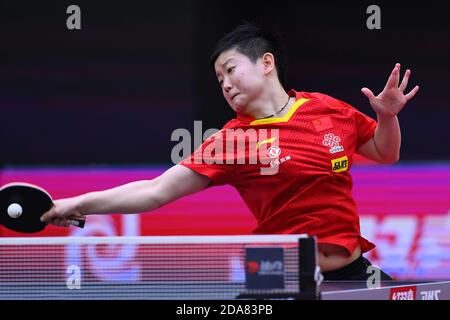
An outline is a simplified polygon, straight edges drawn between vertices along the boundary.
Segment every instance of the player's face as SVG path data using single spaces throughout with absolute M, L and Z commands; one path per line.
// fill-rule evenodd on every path
M 263 89 L 264 73 L 264 68 L 259 58 L 256 62 L 253 62 L 245 55 L 239 52 L 235 49 L 231 49 L 223 52 L 220 54 L 215 63 L 215 69 L 217 78 L 222 89 L 223 95 L 228 103 L 235 112 L 241 113 L 245 113 L 246 108 L 251 101 L 257 98 Z

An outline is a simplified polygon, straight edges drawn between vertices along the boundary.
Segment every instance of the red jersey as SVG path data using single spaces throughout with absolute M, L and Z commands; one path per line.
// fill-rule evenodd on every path
M 179 163 L 211 179 L 213 185 L 229 184 L 235 187 L 257 220 L 257 226 L 253 233 L 262 234 L 275 234 L 304 233 L 317 236 L 318 242 L 342 246 L 352 253 L 360 243 L 363 253 L 376 247 L 360 235 L 360 228 L 356 205 L 351 193 L 352 181 L 349 171 L 352 164 L 352 158 L 358 147 L 373 137 L 376 126 L 376 121 L 360 112 L 348 104 L 321 93 L 296 92 L 291 90 L 288 95 L 295 97 L 296 101 L 287 114 L 279 118 L 255 119 L 241 115 L 230 121 L 218 132 L 210 137 L 191 156 Z

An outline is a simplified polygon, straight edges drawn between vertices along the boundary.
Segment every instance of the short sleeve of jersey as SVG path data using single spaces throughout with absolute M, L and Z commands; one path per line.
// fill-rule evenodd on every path
M 377 124 L 375 120 L 359 111 L 355 108 L 349 104 L 339 100 L 327 95 L 320 94 L 320 98 L 327 103 L 332 106 L 341 108 L 349 111 L 351 117 L 354 120 L 357 134 L 357 148 L 358 148 L 372 138 L 374 134 Z
M 219 148 L 215 148 L 215 145 L 223 143 L 222 138 L 223 133 L 227 125 L 223 129 L 214 134 L 204 141 L 204 143 L 188 157 L 180 162 L 179 164 L 184 166 L 198 173 L 208 177 L 211 181 L 213 185 L 221 185 L 231 183 L 233 175 L 236 170 L 235 165 L 226 163 L 225 153 Z
M 354 116 L 358 138 L 357 139 L 357 147 L 359 147 L 371 139 L 374 135 L 374 134 L 377 124 L 375 120 L 355 109 L 354 110 Z

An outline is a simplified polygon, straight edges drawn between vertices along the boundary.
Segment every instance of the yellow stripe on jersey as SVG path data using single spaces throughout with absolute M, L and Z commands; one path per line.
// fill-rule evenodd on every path
M 302 99 L 297 100 L 291 108 L 287 114 L 282 117 L 271 118 L 265 119 L 261 119 L 255 120 L 250 123 L 250 125 L 258 125 L 276 123 L 285 122 L 289 121 L 289 120 L 299 107 L 304 103 L 310 100 L 311 99 L 300 98 Z

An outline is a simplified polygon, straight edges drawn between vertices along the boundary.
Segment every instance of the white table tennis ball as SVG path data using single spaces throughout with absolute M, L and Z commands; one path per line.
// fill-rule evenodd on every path
M 12 218 L 19 218 L 22 214 L 22 207 L 18 204 L 16 203 L 12 203 L 12 204 L 8 206 L 7 211 L 8 215 Z

